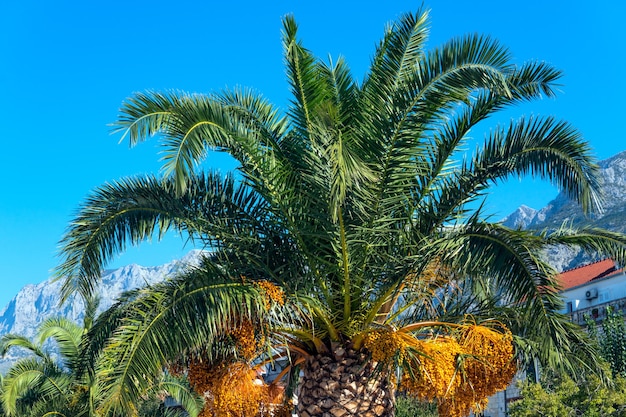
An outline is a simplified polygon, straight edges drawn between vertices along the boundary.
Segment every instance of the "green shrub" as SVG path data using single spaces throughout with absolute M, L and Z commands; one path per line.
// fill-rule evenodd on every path
M 435 404 L 422 401 L 399 394 L 396 399 L 396 417 L 438 417 L 437 408 Z

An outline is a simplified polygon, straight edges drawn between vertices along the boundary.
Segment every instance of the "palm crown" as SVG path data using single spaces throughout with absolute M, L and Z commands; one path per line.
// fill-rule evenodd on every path
M 100 354 L 112 405 L 131 401 L 162 367 L 185 358 L 253 360 L 263 353 L 276 357 L 288 352 L 294 365 L 308 367 L 299 357 L 313 357 L 344 348 L 373 353 L 375 334 L 403 334 L 408 351 L 396 344 L 391 353 L 397 364 L 422 360 L 417 341 L 466 332 L 471 324 L 497 323 L 495 333 L 514 332 L 518 358 L 537 355 L 547 363 L 571 369 L 592 359 L 593 350 L 557 311 L 560 307 L 553 270 L 539 256 L 546 245 L 578 245 L 623 259 L 623 237 L 606 231 L 562 229 L 548 234 L 513 230 L 487 220 L 475 202 L 494 184 L 513 175 L 535 175 L 555 183 L 587 211 L 598 206 L 596 165 L 585 142 L 569 124 L 547 117 L 526 117 L 495 128 L 471 157 L 464 154 L 469 130 L 494 113 L 524 101 L 552 95 L 561 73 L 541 61 L 514 66 L 507 50 L 491 38 L 474 35 L 453 40 L 436 49 L 426 52 L 427 13 L 406 14 L 387 28 L 363 81 L 357 83 L 343 59 L 326 63 L 315 58 L 298 40 L 295 19 L 285 17 L 283 37 L 287 72 L 293 98 L 286 115 L 250 90 L 237 90 L 205 95 L 176 92 L 136 94 L 124 104 L 117 125 L 133 146 L 157 134 L 163 143 L 163 177 L 147 176 L 102 185 L 85 203 L 63 239 L 64 260 L 57 273 L 65 279 L 65 296 L 77 289 L 85 297 L 93 296 L 102 266 L 115 254 L 155 234 L 174 229 L 212 250 L 201 265 L 163 284 L 129 293 L 95 325 L 91 337 L 91 359 Z M 238 161 L 237 175 L 224 177 L 213 171 L 199 172 L 197 166 L 211 150 L 227 152 Z M 232 335 L 252 322 L 253 355 L 242 354 L 243 338 Z

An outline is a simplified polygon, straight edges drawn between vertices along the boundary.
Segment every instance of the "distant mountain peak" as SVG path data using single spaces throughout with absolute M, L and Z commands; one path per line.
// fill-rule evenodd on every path
M 530 225 L 539 211 L 525 205 L 521 205 L 512 213 L 506 217 L 501 221 L 502 224 L 510 228 L 516 229 L 518 228 L 525 229 L 529 225 Z
M 603 228 L 612 231 L 626 233 L 626 151 L 622 151 L 614 156 L 599 162 L 602 205 L 601 211 L 585 215 L 582 211 L 579 204 L 569 199 L 564 193 L 560 193 L 557 197 L 540 210 L 533 213 L 527 206 L 521 206 L 501 222 L 508 227 L 515 228 L 520 227 L 524 229 L 556 229 L 566 222 L 570 223 L 574 226 L 586 225 Z M 579 251 L 558 247 L 550 249 L 547 256 L 551 265 L 560 270 L 572 268 L 582 263 L 591 262 L 595 260 Z
M 599 167 L 604 168 L 608 167 L 612 165 L 620 164 L 624 161 L 626 161 L 626 150 L 621 152 L 620 152 L 606 159 L 599 162 Z

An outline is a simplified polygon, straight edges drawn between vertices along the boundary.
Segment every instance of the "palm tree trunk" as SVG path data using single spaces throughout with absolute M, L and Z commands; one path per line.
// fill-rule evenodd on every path
M 299 417 L 393 417 L 395 413 L 395 385 L 390 380 L 390 370 L 378 370 L 365 353 L 339 347 L 333 353 L 325 354 L 319 354 L 309 357 L 303 365 L 296 410 Z

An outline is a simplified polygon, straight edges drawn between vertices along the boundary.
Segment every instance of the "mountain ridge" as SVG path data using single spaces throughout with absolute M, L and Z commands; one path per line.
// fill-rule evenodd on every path
M 30 284 L 23 287 L 0 312 L 0 335 L 10 334 L 17 334 L 32 338 L 35 334 L 39 326 L 45 319 L 55 316 L 63 316 L 78 323 L 82 322 L 84 315 L 84 304 L 80 297 L 73 296 L 63 305 L 59 307 L 60 297 L 61 281 L 51 278 L 38 284 Z M 98 294 L 100 299 L 98 312 L 105 310 L 112 305 L 120 294 L 147 284 L 154 284 L 174 275 L 183 269 L 197 264 L 203 251 L 194 249 L 182 258 L 162 265 L 146 267 L 136 264 L 127 265 L 119 268 L 104 270 Z M 4 373 L 14 362 L 24 356 L 24 352 L 19 349 L 12 348 L 4 357 L 0 358 L 0 373 Z
M 614 220 L 626 217 L 626 150 L 599 162 L 601 198 L 602 211 L 585 215 L 578 204 L 569 199 L 562 191 L 542 209 L 536 210 L 526 207 L 534 213 L 525 217 L 524 228 L 531 228 L 535 229 L 560 227 L 564 222 L 571 222 L 574 226 L 586 224 L 598 227 L 602 227 L 613 231 L 626 232 L 626 223 Z M 523 217 L 519 212 L 521 208 L 526 206 L 522 206 L 501 221 L 507 227 L 516 227 L 516 223 Z
M 603 210 L 585 215 L 579 205 L 570 199 L 562 192 L 542 209 L 538 210 L 522 206 L 501 221 L 505 225 L 512 228 L 516 228 L 540 230 L 554 230 L 566 225 L 570 225 L 574 227 L 588 226 L 601 228 L 616 232 L 626 233 L 626 151 L 622 151 L 611 157 L 599 162 L 601 197 Z M 595 261 L 598 257 L 584 253 L 580 250 L 560 247 L 552 247 L 547 252 L 546 256 L 550 264 L 559 271 L 567 270 L 583 264 Z

